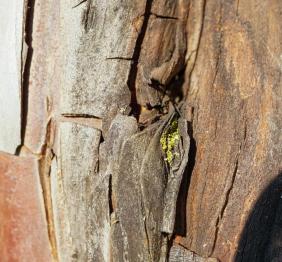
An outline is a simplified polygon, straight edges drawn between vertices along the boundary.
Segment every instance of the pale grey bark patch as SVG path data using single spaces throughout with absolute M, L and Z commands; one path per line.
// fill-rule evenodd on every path
M 106 262 L 109 255 L 106 246 L 109 242 L 110 226 L 107 196 L 108 183 L 108 179 L 104 177 L 99 177 L 97 173 L 98 169 L 98 151 L 101 135 L 99 130 L 73 123 L 59 123 L 59 149 L 57 153 L 57 168 L 52 168 L 51 176 L 52 184 L 52 198 L 54 206 L 56 233 L 59 257 L 61 261 L 92 261 L 95 256 L 104 257 Z
M 143 1 L 127 1 L 122 3 L 119 1 L 112 0 L 108 1 L 91 1 L 91 7 L 88 11 L 88 16 L 91 16 L 91 24 L 87 24 L 87 29 L 85 32 L 84 24 L 80 25 L 79 13 L 84 12 L 84 3 L 63 15 L 67 16 L 63 23 L 64 32 L 69 38 L 75 41 L 66 47 L 67 56 L 65 57 L 66 75 L 62 93 L 62 113 L 88 114 L 103 118 L 107 118 L 112 119 L 119 109 L 121 110 L 129 105 L 131 97 L 130 91 L 127 85 L 127 81 L 131 66 L 131 61 L 123 60 L 113 60 L 107 58 L 116 57 L 132 57 L 138 32 L 132 23 L 135 18 L 144 12 L 145 4 Z M 75 33 L 70 27 L 75 23 Z M 73 15 L 77 16 L 77 20 L 74 20 Z M 77 36 L 70 36 L 72 35 L 77 33 Z M 66 23 L 71 19 L 71 23 Z M 86 8 L 90 8 L 87 4 Z
M 117 178 L 117 172 L 121 149 L 124 142 L 126 140 L 130 137 L 137 132 L 138 128 L 136 118 L 119 114 L 113 119 L 110 127 L 104 142 L 100 145 L 99 156 L 99 171 L 102 176 L 105 176 L 110 178 L 107 198 L 109 210 L 111 217 L 111 258 L 114 261 L 124 261 L 123 256 L 119 256 L 118 252 L 121 250 L 122 252 L 122 239 L 115 238 L 116 234 L 119 238 L 121 234 L 118 225 L 119 221 L 117 219 L 115 210 L 116 208 L 116 196 L 114 188 L 116 188 Z M 97 203 L 97 208 L 99 208 L 100 203 Z M 103 261 L 97 258 L 96 262 L 97 261 Z
M 0 52 L 0 73 L 1 77 L 0 88 L 0 123 L 1 127 L 0 142 L 0 150 L 14 154 L 16 150 L 17 146 L 21 144 L 21 92 L 22 58 L 23 27 L 24 11 L 24 0 L 13 0 L 1 2 L 0 9 L 0 15 L 1 19 L 0 28 L 1 39 Z

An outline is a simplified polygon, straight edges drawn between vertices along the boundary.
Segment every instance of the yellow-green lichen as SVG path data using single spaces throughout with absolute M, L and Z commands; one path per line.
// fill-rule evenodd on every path
M 163 151 L 165 154 L 165 162 L 166 160 L 170 166 L 171 164 L 174 159 L 178 154 L 178 153 L 174 151 L 176 145 L 180 138 L 179 130 L 178 125 L 178 121 L 177 119 L 173 119 L 169 126 L 162 134 L 160 139 L 160 143 Z

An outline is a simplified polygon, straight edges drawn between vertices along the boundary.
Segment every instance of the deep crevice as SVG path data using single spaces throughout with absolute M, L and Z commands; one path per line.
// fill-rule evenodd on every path
M 111 215 L 114 211 L 113 205 L 112 192 L 112 175 L 110 175 L 109 178 L 109 189 L 108 193 L 109 207 L 109 215 L 111 218 Z
M 182 182 L 181 183 L 178 197 L 176 207 L 176 218 L 174 230 L 175 234 L 181 236 L 186 236 L 187 231 L 186 218 L 186 205 L 189 188 L 190 182 L 196 161 L 196 157 L 197 149 L 196 141 L 193 135 L 193 125 L 192 127 L 193 122 L 188 122 L 188 132 L 190 139 L 190 146 L 188 156 L 188 162 L 184 173 Z
M 142 47 L 143 41 L 144 40 L 148 24 L 151 12 L 152 2 L 154 1 L 150 0 L 147 0 L 146 3 L 144 15 L 144 20 L 139 34 L 137 38 L 132 58 L 132 64 L 130 69 L 129 76 L 127 83 L 129 89 L 131 93 L 131 100 L 130 105 L 132 109 L 130 113 L 138 119 L 141 111 L 141 107 L 137 100 L 136 87 L 136 81 L 137 77 L 138 65 Z
M 16 155 L 19 155 L 21 147 L 24 145 L 24 141 L 25 137 L 27 121 L 28 112 L 29 90 L 30 71 L 33 54 L 32 42 L 33 22 L 34 14 L 35 0 L 28 0 L 26 7 L 26 18 L 24 30 L 24 34 L 25 38 L 24 40 L 28 47 L 27 52 L 26 60 L 24 65 L 23 66 L 22 80 L 21 99 L 22 99 L 21 104 L 21 144 L 16 150 Z M 22 45 L 23 46 L 24 42 Z

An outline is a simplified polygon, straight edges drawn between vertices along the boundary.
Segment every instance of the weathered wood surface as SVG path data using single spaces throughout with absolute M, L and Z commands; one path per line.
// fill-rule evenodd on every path
M 0 119 L 7 128 L 0 132 L 0 150 L 14 153 L 19 144 L 19 164 L 27 154 L 37 161 L 44 198 L 49 240 L 54 260 L 65 261 L 165 261 L 170 240 L 180 243 L 182 247 L 173 244 L 170 254 L 170 261 L 237 261 L 261 261 L 268 256 L 279 260 L 280 237 L 274 231 L 279 229 L 279 213 L 275 214 L 281 185 L 278 176 L 282 169 L 281 114 L 281 21 L 282 5 L 278 0 L 223 1 L 186 0 L 102 1 L 89 0 L 80 2 L 71 0 L 53 1 L 29 1 L 24 29 L 28 47 L 26 63 L 23 68 L 21 29 L 16 30 L 17 40 L 10 32 L 0 48 L 0 56 L 4 61 L 5 50 L 11 46 L 10 68 L 1 64 L 0 72 L 11 69 L 12 89 L 7 89 L 8 85 L 0 83 Z M 182 100 L 187 104 L 187 115 L 181 110 L 181 144 L 176 144 L 182 163 L 176 163 L 171 169 L 178 167 L 180 171 L 175 180 L 170 180 L 160 142 L 168 118 L 165 114 L 177 111 L 174 104 Z M 186 210 L 177 201 L 183 169 L 188 160 L 182 192 L 188 192 Z M 16 2 L 3 4 L 0 10 L 8 18 L 10 27 Z M 186 234 L 172 238 L 175 231 L 174 212 L 182 217 L 176 219 L 187 220 L 180 230 Z M 11 103 L 8 111 L 5 103 Z M 180 199 L 186 199 L 185 193 Z M 184 210 L 175 210 L 176 206 Z
M 270 192 L 263 202 L 257 203 L 269 184 L 276 179 L 281 171 L 282 148 L 281 135 L 282 122 L 281 85 L 281 55 L 282 47 L 281 35 L 282 1 L 221 1 L 206 1 L 203 13 L 198 13 L 198 17 L 203 16 L 201 37 L 193 70 L 187 71 L 186 88 L 189 88 L 187 103 L 194 107 L 193 128 L 193 138 L 196 142 L 196 157 L 187 199 L 187 233 L 181 244 L 202 256 L 214 256 L 223 261 L 262 261 L 269 235 L 271 222 L 275 213 L 275 194 Z M 192 35 L 198 30 L 193 19 L 187 21 Z
M 24 0 L 12 0 L 3 2 L 0 7 L 0 14 L 2 21 L 0 25 L 1 42 L 0 49 L 0 73 L 1 77 L 0 86 L 0 123 L 1 127 L 0 140 L 0 150 L 11 153 L 13 154 L 21 143 L 21 93 L 22 71 L 22 52 L 24 44 L 23 41 L 24 13 Z
M 0 241 L 0 253 L 1 261 L 5 262 L 16 261 L 42 261 L 51 262 L 51 250 L 48 237 L 44 206 L 42 192 L 40 189 L 40 184 L 38 172 L 37 160 L 33 158 L 24 158 L 15 156 L 0 152 Z

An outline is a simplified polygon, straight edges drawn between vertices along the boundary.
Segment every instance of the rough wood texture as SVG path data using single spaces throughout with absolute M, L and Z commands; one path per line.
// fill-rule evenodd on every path
M 149 105 L 152 106 L 161 105 L 162 99 L 167 85 L 170 81 L 183 67 L 186 48 L 185 21 L 187 17 L 188 1 L 185 0 L 181 1 L 168 0 L 164 1 L 148 1 L 147 11 L 145 14 L 146 28 L 144 28 L 144 38 L 140 52 L 136 82 L 137 102 L 143 106 Z M 152 85 L 152 81 L 155 81 L 162 86 L 158 87 L 164 89 L 161 93 L 156 86 Z
M 204 16 L 202 33 L 194 67 L 190 73 L 188 99 L 187 103 L 194 107 L 193 134 L 197 147 L 195 163 L 188 192 L 187 207 L 187 236 L 180 243 L 202 256 L 214 256 L 223 261 L 262 261 L 270 230 L 269 226 L 274 218 L 277 194 L 273 187 L 265 196 L 264 193 L 270 183 L 276 179 L 281 171 L 282 148 L 281 139 L 282 118 L 281 103 L 281 62 L 280 57 L 282 49 L 281 28 L 280 24 L 282 7 L 281 1 L 207 1 L 203 13 L 198 13 L 198 17 Z M 197 31 L 193 20 L 189 20 L 191 34 Z M 265 201 L 259 201 L 262 195 Z
M 23 27 L 24 21 L 24 0 L 12 0 L 3 2 L 0 7 L 0 14 L 2 21 L 0 25 L 1 42 L 0 49 L 0 73 L 1 77 L 0 86 L 0 122 L 2 129 L 0 135 L 0 150 L 11 153 L 13 154 L 21 143 L 21 92 L 22 70 Z
M 120 155 L 120 160 L 116 188 L 113 188 L 116 198 L 116 217 L 119 222 L 116 226 L 120 228 L 121 235 L 117 236 L 114 240 L 116 243 L 120 238 L 124 246 L 119 251 L 117 258 L 123 258 L 127 261 L 131 261 L 131 257 L 136 257 L 137 261 L 158 261 L 160 258 L 160 249 L 162 241 L 162 237 L 160 228 L 160 224 L 162 217 L 162 202 L 165 184 L 164 165 L 160 156 L 160 149 L 155 152 L 154 161 L 151 157 L 147 161 L 153 161 L 155 169 L 149 173 L 143 172 L 149 170 L 143 167 L 146 160 L 146 155 L 150 149 L 151 145 L 151 137 L 154 142 L 153 134 L 158 130 L 158 125 L 155 125 L 141 133 L 136 134 L 126 141 L 123 146 Z M 152 202 L 151 194 L 154 194 L 154 202 Z M 159 139 L 160 135 L 159 133 L 155 139 Z M 150 175 L 150 181 L 147 180 Z M 148 192 L 149 195 L 143 194 Z
M 170 250 L 169 259 L 170 262 L 218 262 L 218 260 L 214 258 L 207 258 L 201 257 L 190 251 L 179 245 L 176 244 L 172 246 Z
M 1 261 L 5 262 L 16 261 L 42 261 L 51 262 L 51 251 L 48 238 L 47 227 L 45 216 L 43 199 L 39 181 L 37 161 L 31 158 L 23 158 L 17 157 L 0 152 L 0 241 L 0 251 Z
M 179 142 L 176 160 L 173 162 L 172 169 L 168 173 L 165 167 L 164 157 L 160 143 L 161 137 L 163 133 L 171 123 L 176 113 L 167 117 L 166 121 L 160 121 L 142 131 L 130 136 L 126 140 L 123 135 L 124 142 L 114 154 L 119 156 L 116 160 L 116 168 L 113 173 L 112 194 L 113 222 L 112 226 L 113 234 L 113 255 L 114 261 L 132 261 L 133 256 L 136 261 L 165 261 L 167 254 L 167 234 L 173 233 L 175 218 L 176 201 L 183 172 L 187 162 L 189 145 L 189 141 L 185 127 L 186 121 L 179 120 L 180 129 L 179 140 L 184 142 Z M 109 133 L 116 135 L 115 140 L 120 136 L 118 130 L 126 130 L 125 122 L 122 121 L 112 126 Z M 113 139 L 113 136 L 108 136 L 107 139 Z
M 63 62 L 65 76 L 62 87 L 62 112 L 69 114 L 91 115 L 96 117 L 103 118 L 107 121 L 111 120 L 118 111 L 125 108 L 130 104 L 131 96 L 127 83 L 136 40 L 139 34 L 140 29 L 138 25 L 133 24 L 134 19 L 141 16 L 144 12 L 145 8 L 145 1 L 124 1 L 122 2 L 114 0 L 104 2 L 88 0 L 75 8 L 71 9 L 75 1 L 61 1 L 62 34 L 65 58 Z M 81 21 L 82 15 L 87 16 Z
M 14 1 L 1 5 L 0 12 L 4 19 L 0 30 L 8 29 L 0 49 L 0 56 L 9 66 L 0 65 L 0 71 L 4 76 L 0 86 L 0 120 L 4 127 L 0 137 L 0 149 L 14 153 L 21 141 L 19 167 L 24 155 L 36 156 L 44 199 L 48 232 L 53 258 L 63 261 L 167 261 L 168 246 L 172 244 L 170 255 L 171 261 L 248 261 L 261 261 L 270 257 L 280 261 L 280 208 L 282 144 L 281 137 L 282 120 L 281 77 L 282 29 L 281 25 L 282 3 L 278 0 L 263 1 L 257 0 L 224 1 L 188 0 L 111 0 L 105 1 L 91 0 L 81 1 L 65 0 L 57 1 L 29 0 L 27 4 L 25 26 L 18 28 L 23 14 L 23 7 Z M 161 137 L 171 124 L 170 116 L 177 113 L 180 137 L 173 150 L 179 156 L 169 166 L 161 144 Z M 23 68 L 24 49 L 22 27 L 28 47 L 26 64 Z M 8 171 L 15 168 L 6 157 L 3 163 L 9 163 Z M 3 52 L 11 48 L 8 59 Z M 178 105 L 181 101 L 185 102 L 183 108 Z M 41 188 L 35 181 L 33 187 Z

